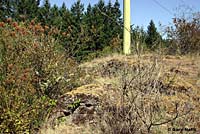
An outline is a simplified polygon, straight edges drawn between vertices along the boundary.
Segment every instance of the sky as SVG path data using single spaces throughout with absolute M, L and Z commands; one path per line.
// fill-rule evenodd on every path
M 194 10 L 195 11 L 200 11 L 200 0 L 131 0 L 131 24 L 144 27 L 144 29 L 146 29 L 151 19 L 153 20 L 157 27 L 160 23 L 164 26 L 170 24 L 171 21 L 172 23 L 172 18 L 174 18 L 174 14 L 176 13 L 178 7 L 179 7 L 182 5 L 188 6 Z M 50 0 L 51 5 L 55 4 L 59 6 L 61 6 L 64 1 L 68 9 L 69 8 L 70 8 L 72 4 L 76 2 L 76 0 Z M 85 5 L 85 9 L 90 2 L 93 5 L 99 2 L 97 1 L 99 0 L 81 0 L 81 2 Z M 123 13 L 123 0 L 119 0 L 120 4 L 120 8 Z M 109 0 L 104 0 L 106 4 Z M 114 1 L 116 0 L 111 0 L 112 3 L 116 2 Z

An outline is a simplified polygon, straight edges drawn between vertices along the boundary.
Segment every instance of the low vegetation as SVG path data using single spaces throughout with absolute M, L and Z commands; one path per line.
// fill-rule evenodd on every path
M 16 133 L 31 132 L 38 129 L 41 123 L 45 120 L 46 116 L 50 113 L 52 108 L 56 105 L 56 98 L 60 95 L 69 90 L 77 86 L 74 72 L 76 67 L 76 63 L 71 59 L 67 58 L 65 53 L 54 38 L 50 35 L 49 35 L 52 29 L 45 27 L 44 28 L 39 24 L 35 24 L 32 21 L 30 24 L 13 22 L 10 18 L 6 23 L 1 22 L 0 33 L 0 87 L 1 93 L 0 97 L 1 101 L 0 113 L 1 113 L 0 133 Z
M 143 60 L 141 61 L 137 61 L 133 67 L 127 66 L 125 65 L 123 69 L 119 71 L 117 78 L 118 82 L 117 87 L 114 88 L 114 94 L 104 98 L 106 98 L 102 106 L 103 110 L 103 114 L 100 119 L 100 129 L 102 133 L 113 133 L 111 134 L 120 133 L 162 133 L 164 134 L 169 132 L 168 129 L 171 128 L 194 128 L 199 129 L 196 123 L 199 119 L 198 114 L 199 109 L 196 107 L 198 102 L 194 100 L 188 101 L 196 95 L 195 88 L 188 91 L 191 87 L 185 87 L 186 85 L 182 85 L 183 87 L 175 85 L 175 81 L 177 81 L 177 73 L 170 73 L 170 77 L 166 75 L 166 67 L 162 67 L 165 63 L 163 61 L 159 61 L 160 58 L 154 58 L 160 62 L 154 61 Z M 182 79 L 177 82 L 181 84 Z M 112 96 L 117 96 L 113 98 Z
M 49 1 L 45 0 L 40 7 L 40 1 L 33 1 L 21 3 L 15 3 L 15 1 L 6 1 L 0 2 L 0 98 L 0 133 L 43 133 L 104 133 L 106 134 L 159 133 L 163 134 L 175 131 L 189 133 L 200 132 L 200 109 L 199 105 L 200 95 L 200 61 L 199 54 L 200 50 L 199 29 L 199 12 L 189 14 L 189 19 L 186 15 L 174 17 L 172 25 L 163 30 L 166 35 L 162 36 L 152 19 L 146 31 L 142 28 L 137 26 L 131 28 L 132 42 L 132 55 L 128 56 L 121 55 L 122 49 L 122 24 L 120 6 L 118 0 L 113 5 L 110 1 L 107 5 L 101 0 L 93 6 L 89 5 L 85 11 L 84 6 L 79 0 L 73 4 L 69 11 L 64 4 L 59 8 L 55 5 L 51 7 Z

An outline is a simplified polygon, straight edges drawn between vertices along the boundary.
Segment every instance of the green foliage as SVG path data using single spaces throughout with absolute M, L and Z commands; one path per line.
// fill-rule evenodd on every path
M 167 28 L 168 39 L 170 40 L 170 44 L 168 45 L 169 51 L 169 53 L 174 54 L 178 53 L 179 54 L 192 54 L 196 53 L 199 54 L 200 50 L 200 38 L 199 40 L 200 34 L 200 13 L 198 12 L 194 13 L 190 13 L 189 15 L 187 15 L 183 13 L 183 16 L 178 17 L 174 18 L 172 26 Z
M 50 18 L 51 20 L 50 16 L 51 18 L 50 14 L 51 4 L 50 6 L 49 0 L 45 0 L 43 5 L 42 6 L 39 10 L 38 15 L 39 22 L 41 22 L 45 25 L 49 25 L 50 23 Z
M 148 27 L 147 34 L 146 43 L 148 48 L 152 50 L 158 47 L 159 41 L 161 40 L 161 36 L 160 35 L 157 31 L 157 29 L 153 21 L 154 20 L 151 20 Z
M 35 18 L 36 16 L 37 18 L 37 13 L 39 9 L 39 2 L 41 1 L 37 0 L 14 0 L 14 4 L 16 11 L 14 14 L 16 14 L 14 15 L 18 17 L 17 18 L 20 22 L 20 20 L 24 20 L 28 19 L 30 20 Z
M 77 69 L 74 68 L 76 64 L 72 59 L 66 58 L 67 56 L 60 45 L 58 43 L 50 34 L 57 34 L 52 32 L 56 29 L 49 29 L 47 26 L 43 27 L 39 24 L 34 24 L 34 22 L 28 23 L 19 23 L 9 20 L 9 22 L 7 23 L 0 22 L 0 93 L 0 114 L 1 112 L 0 121 L 0 133 L 34 133 L 40 126 L 57 103 L 56 99 L 62 94 L 67 91 L 66 88 L 70 89 L 74 88 L 74 84 L 77 78 L 72 77 L 70 74 L 74 74 Z
M 89 3 L 86 12 L 82 12 L 84 11 L 83 4 L 80 3 L 80 1 L 77 1 L 72 7 L 70 12 L 68 14 L 67 25 L 69 26 L 64 30 L 62 30 L 64 36 L 61 37 L 61 42 L 68 52 L 79 61 L 87 60 L 91 58 L 97 57 L 100 53 L 99 52 L 104 50 L 104 49 L 109 47 L 112 48 L 116 44 L 119 49 L 113 49 L 117 51 L 118 53 L 121 46 L 122 42 L 121 41 L 122 36 L 121 23 L 121 12 L 119 8 L 119 4 L 117 0 L 114 5 L 110 4 L 106 5 L 104 1 L 100 1 L 92 7 Z M 115 41 L 115 44 L 111 44 L 116 38 L 121 38 L 116 41 L 120 41 L 117 44 Z
M 76 31 L 79 32 L 80 30 L 80 26 L 82 22 L 84 9 L 84 5 L 82 4 L 80 0 L 77 1 L 77 2 L 72 5 L 71 10 L 72 15 L 73 19 L 73 24 L 76 28 Z
M 1 88 L 1 93 L 0 97 L 1 99 L 0 108 L 1 114 L 0 118 L 1 122 L 0 127 L 0 133 L 33 133 L 34 129 L 38 129 L 45 119 L 46 117 L 51 111 L 55 106 L 56 105 L 52 105 L 52 101 L 56 102 L 48 97 L 45 99 L 41 99 L 43 98 L 33 95 L 35 94 L 28 93 L 28 91 L 24 91 L 19 89 L 7 90 L 2 87 Z
M 61 30 L 61 34 L 55 36 L 60 40 L 59 44 L 62 44 L 66 50 L 67 53 L 74 57 L 79 61 L 90 59 L 91 55 L 95 55 L 98 56 L 98 54 L 92 54 L 94 53 L 102 51 L 106 48 L 112 48 L 113 44 L 109 44 L 115 39 L 118 38 L 122 39 L 122 21 L 119 1 L 117 0 L 112 5 L 111 0 L 107 5 L 103 0 L 99 0 L 99 2 L 93 6 L 88 5 L 87 10 L 84 11 L 84 6 L 80 0 L 76 1 L 71 7 L 70 10 L 66 8 L 66 6 L 64 3 L 60 8 L 55 5 L 51 6 L 49 0 L 44 0 L 42 5 L 39 0 L 35 1 L 36 0 L 21 0 L 23 1 L 15 0 L 10 0 L 8 1 L 2 1 L 1 4 L 0 11 L 2 14 L 0 19 L 5 21 L 9 17 L 14 19 L 18 21 L 31 21 L 33 18 L 36 22 L 40 22 L 42 26 L 55 27 L 60 30 Z M 119 46 L 117 47 L 121 48 L 122 42 L 118 42 Z
M 77 99 L 77 100 L 72 103 L 73 104 L 68 105 L 68 109 L 71 109 L 73 111 L 80 106 L 80 104 L 81 100 L 79 99 Z
M 137 50 L 136 51 L 138 54 L 145 50 L 146 50 L 147 46 L 146 41 L 147 37 L 147 33 L 144 31 L 143 27 L 135 26 L 137 27 L 132 27 L 132 34 L 131 32 L 132 40 L 134 45 L 133 46 L 133 50 Z
M 5 0 L 0 2 L 0 12 L 1 14 L 0 21 L 5 21 L 7 17 L 8 18 L 10 17 L 16 19 L 14 20 L 22 21 L 34 19 L 36 16 L 37 18 L 39 8 L 40 0 Z
M 1 13 L 0 17 L 0 21 L 2 21 L 6 19 L 6 16 L 11 17 L 12 13 L 12 10 L 10 10 L 12 5 L 12 2 L 10 1 L 0 1 L 0 15 Z

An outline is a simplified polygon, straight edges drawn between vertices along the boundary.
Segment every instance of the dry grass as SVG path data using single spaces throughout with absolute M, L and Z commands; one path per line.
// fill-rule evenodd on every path
M 198 77 L 194 72 L 198 71 L 197 64 L 192 61 L 193 66 L 188 67 L 183 65 L 190 65 L 190 58 L 186 57 L 169 57 L 170 60 L 166 59 L 163 60 L 158 58 L 154 61 L 155 57 L 144 56 L 139 60 L 142 60 L 137 68 L 140 70 L 135 70 L 131 71 L 127 69 L 125 69 L 126 74 L 122 78 L 125 79 L 118 84 L 123 86 L 116 92 L 121 92 L 121 105 L 116 105 L 110 104 L 110 107 L 117 107 L 113 109 L 108 108 L 108 115 L 107 112 L 104 116 L 107 123 L 104 123 L 103 130 L 106 133 L 167 133 L 167 129 L 173 127 L 186 127 L 195 128 L 199 129 L 198 123 L 199 117 L 199 112 L 198 101 L 195 100 L 200 96 L 195 84 L 190 81 L 190 77 L 197 81 Z M 155 63 L 159 65 L 152 70 L 151 65 Z M 168 77 L 171 77 L 166 81 L 165 77 L 166 73 L 170 73 Z M 177 69 L 185 67 L 185 69 L 183 72 Z M 124 85 L 128 86 L 127 83 L 130 83 L 127 88 L 127 90 L 124 90 Z M 152 110 L 152 107 L 157 107 L 157 109 Z M 174 70 L 170 69 L 175 67 L 173 66 L 177 67 Z M 112 100 L 106 100 L 110 103 Z M 122 114 L 125 110 L 125 116 Z M 132 119 L 132 123 L 128 122 Z M 120 124 L 116 123 L 120 120 Z M 140 126 L 135 125 L 140 123 Z M 145 66 L 146 63 L 149 66 Z M 154 87 L 151 87 L 153 83 Z M 161 93 L 160 90 L 164 90 Z M 139 95 L 139 101 L 137 99 Z M 183 123 L 186 121 L 187 119 L 187 123 Z M 159 131 L 160 128 L 163 131 Z M 154 121 L 157 120 L 157 123 Z M 134 118 L 141 118 L 137 119 Z
M 200 79 L 200 57 L 192 57 L 186 56 L 182 57 L 176 56 L 166 56 L 160 57 L 149 54 L 147 55 L 142 55 L 139 60 L 137 56 L 132 56 L 114 55 L 103 58 L 96 59 L 90 62 L 83 63 L 79 67 L 86 71 L 87 76 L 92 77 L 90 84 L 82 86 L 67 94 L 74 94 L 79 93 L 92 94 L 100 97 L 102 101 L 101 109 L 106 114 L 101 114 L 100 119 L 97 119 L 97 123 L 95 129 L 90 125 L 85 126 L 83 125 L 75 126 L 67 124 L 57 126 L 55 130 L 49 129 L 42 129 L 42 132 L 49 133 L 93 133 L 95 131 L 99 133 L 114 133 L 118 132 L 137 133 L 168 133 L 168 128 L 183 128 L 183 127 L 200 129 L 199 115 L 200 111 L 199 103 L 200 93 L 200 88 L 198 83 Z M 126 90 L 122 90 L 125 83 L 131 80 L 134 76 L 135 78 L 127 88 L 126 91 L 128 95 L 122 93 Z M 151 106 L 159 106 L 157 110 L 153 109 L 151 111 Z M 120 131 L 112 131 L 117 128 L 122 128 Z M 134 94 L 139 96 L 139 98 L 134 98 Z M 154 86 L 152 87 L 151 82 L 153 81 Z M 160 92 L 161 88 L 166 89 Z M 128 74 L 123 75 L 124 71 Z M 157 122 L 151 122 L 152 119 Z M 131 123 L 126 121 L 132 120 Z M 122 75 L 125 78 L 122 80 Z M 144 105 L 143 108 L 139 105 Z M 148 90 L 144 92 L 145 88 Z M 145 81 L 148 83 L 146 86 Z M 138 70 L 139 67 L 142 70 Z
M 91 125 L 79 125 L 79 126 L 72 124 L 63 124 L 65 123 L 61 124 L 60 125 L 55 127 L 54 129 L 50 127 L 46 128 L 42 128 L 42 131 L 41 129 L 40 134 L 80 134 L 78 133 L 85 134 L 99 134 L 100 132 L 95 129 L 96 128 L 89 126 Z

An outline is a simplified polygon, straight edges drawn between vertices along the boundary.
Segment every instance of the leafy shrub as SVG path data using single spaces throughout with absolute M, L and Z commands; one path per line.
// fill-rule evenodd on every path
M 200 34 L 200 13 L 198 12 L 196 13 L 191 13 L 187 16 L 189 16 L 189 19 L 185 14 L 179 17 L 175 17 L 173 21 L 173 26 L 167 28 L 167 31 L 169 39 L 171 39 L 171 42 L 169 46 L 169 53 L 173 54 L 176 53 L 181 54 L 198 53 L 200 50 L 200 38 L 199 40 Z
M 1 120 L 0 129 L 0 133 L 33 133 L 35 130 L 36 132 L 47 115 L 51 112 L 52 108 L 56 105 L 56 101 L 48 97 L 42 96 L 44 97 L 39 97 L 26 91 L 21 90 L 17 89 L 7 90 L 5 88 L 1 87 L 1 93 L 0 97 L 1 101 L 1 105 L 0 109 L 1 113 L 0 120 Z
M 56 29 L 45 26 L 44 27 L 39 24 L 34 24 L 34 20 L 29 23 L 20 23 L 14 22 L 9 18 L 6 23 L 0 21 L 0 89 L 1 93 L 0 98 L 1 99 L 0 106 L 0 133 L 30 133 L 37 129 L 41 123 L 56 104 L 56 98 L 61 94 L 66 91 L 66 87 L 70 89 L 74 87 L 73 83 L 69 83 L 75 79 L 73 74 L 77 70 L 74 68 L 76 64 L 72 59 L 67 58 L 66 54 L 57 42 L 52 36 L 56 37 L 56 35 L 59 31 Z

